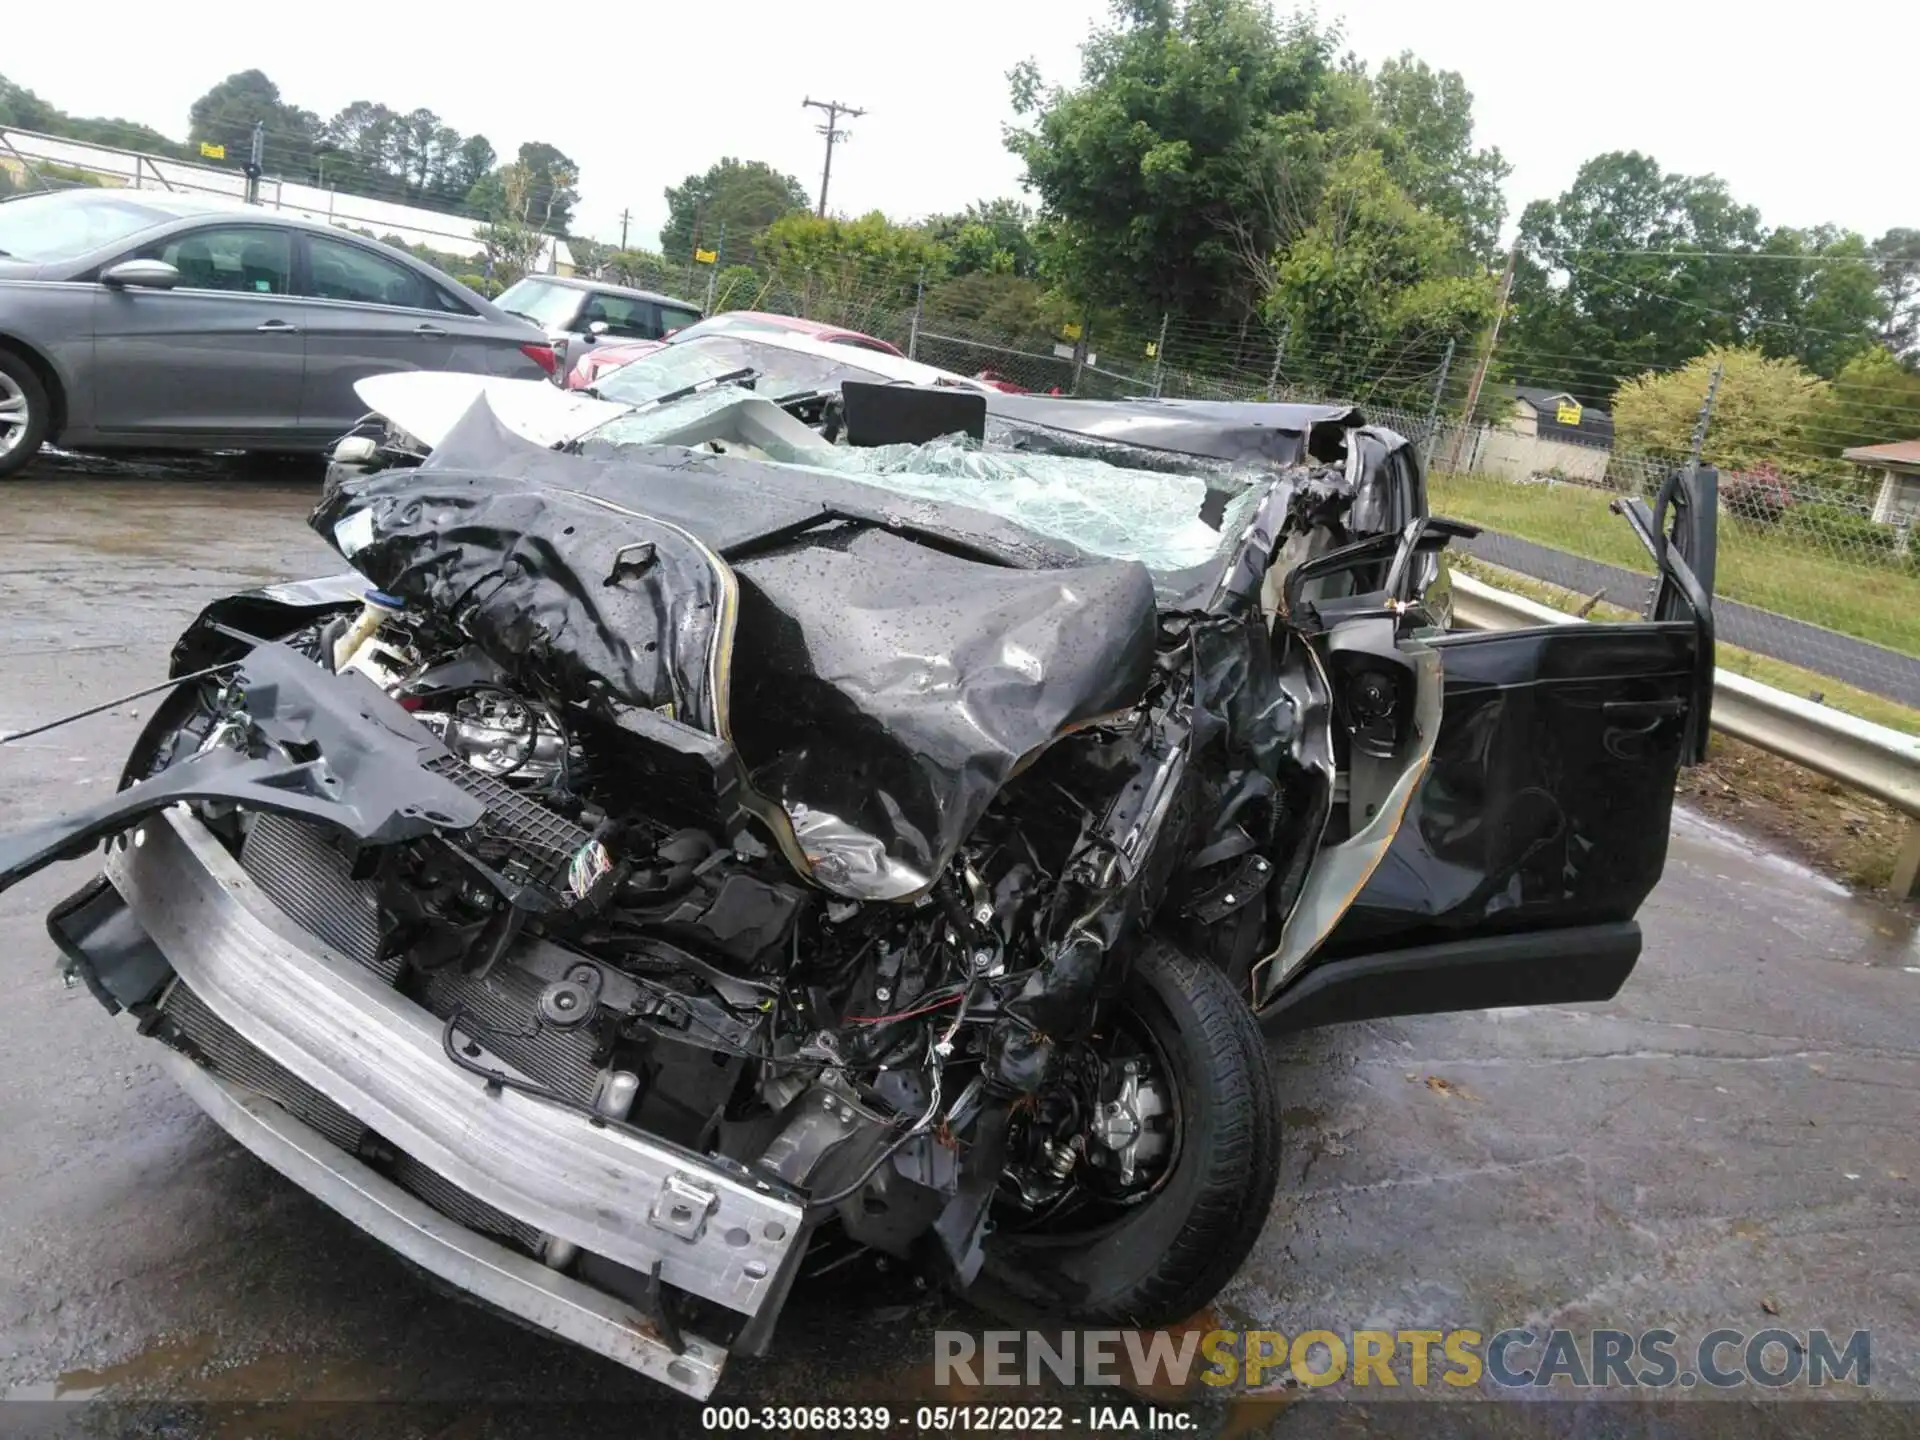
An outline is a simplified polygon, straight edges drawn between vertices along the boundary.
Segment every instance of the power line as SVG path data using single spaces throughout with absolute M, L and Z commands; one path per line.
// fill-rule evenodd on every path
M 1907 265 L 1915 261 L 1896 257 L 1812 254 L 1805 255 L 1760 251 L 1694 250 L 1664 250 L 1629 248 L 1601 248 L 1578 246 L 1572 253 L 1583 255 L 1688 259 L 1725 259 L 1820 264 Z M 1555 268 L 1570 268 L 1557 253 L 1542 251 L 1540 258 Z

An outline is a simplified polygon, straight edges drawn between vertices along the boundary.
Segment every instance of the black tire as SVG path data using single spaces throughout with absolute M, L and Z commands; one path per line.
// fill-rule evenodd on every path
M 0 479 L 9 478 L 25 467 L 38 452 L 47 438 L 52 408 L 49 396 L 39 376 L 25 360 L 10 350 L 0 349 L 0 402 L 13 398 L 11 392 L 17 391 L 24 400 L 26 412 L 23 432 L 6 448 L 0 451 Z M 13 436 L 14 426 L 7 419 L 0 419 L 0 445 Z
M 1181 1139 L 1173 1170 L 1157 1194 L 1102 1228 L 1082 1234 L 1030 1236 L 998 1231 L 987 1238 L 984 1265 L 968 1297 L 993 1312 L 1024 1318 L 1036 1315 L 1132 1327 L 1170 1324 L 1199 1312 L 1225 1286 L 1249 1253 L 1268 1217 L 1278 1178 L 1280 1138 L 1278 1104 L 1264 1040 L 1245 998 L 1217 968 L 1153 938 L 1136 955 L 1123 1003 L 1149 1032 L 1172 1070 L 1181 1119 Z

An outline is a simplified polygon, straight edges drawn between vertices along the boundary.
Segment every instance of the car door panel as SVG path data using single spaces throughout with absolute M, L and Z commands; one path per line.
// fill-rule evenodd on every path
M 1390 842 L 1347 892 L 1344 913 L 1308 958 L 1265 990 L 1262 1014 L 1281 1027 L 1368 1016 L 1605 999 L 1616 991 L 1639 958 L 1636 915 L 1663 872 L 1677 771 L 1704 758 L 1716 674 L 1712 595 L 1718 477 L 1706 469 L 1673 474 L 1653 502 L 1623 497 L 1618 508 L 1653 558 L 1656 578 L 1643 620 L 1629 624 L 1569 622 L 1509 631 L 1451 634 L 1424 627 L 1395 642 L 1439 661 L 1441 702 L 1429 749 Z M 1453 522 L 1422 520 L 1409 526 L 1403 553 L 1423 531 L 1462 529 Z M 1391 569 L 1411 571 L 1410 554 L 1401 553 Z
M 1675 780 L 1683 757 L 1697 656 L 1697 632 L 1684 621 L 1655 624 L 1566 626 L 1507 632 L 1451 635 L 1434 641 L 1444 674 L 1442 721 L 1433 754 L 1389 850 L 1328 942 L 1327 956 L 1485 935 L 1630 920 L 1659 878 L 1664 863 Z
M 181 283 L 172 290 L 96 287 L 94 299 L 93 429 L 108 437 L 157 441 L 289 436 L 297 429 L 304 368 L 304 345 L 297 304 L 290 295 L 291 232 L 273 227 L 228 224 L 175 234 L 135 252 L 142 258 L 163 259 L 181 271 Z
M 306 378 L 299 410 L 303 428 L 335 435 L 349 428 L 365 411 L 352 387 L 368 376 L 407 370 L 443 370 L 539 378 L 545 374 L 518 346 L 537 337 L 532 334 L 504 334 L 499 323 L 472 313 L 426 273 L 365 247 L 332 236 L 306 236 L 299 282 L 306 314 Z

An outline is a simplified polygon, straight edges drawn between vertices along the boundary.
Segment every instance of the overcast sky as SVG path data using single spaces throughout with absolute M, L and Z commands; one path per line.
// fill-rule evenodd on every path
M 1004 73 L 1021 58 L 1036 57 L 1048 82 L 1076 79 L 1079 47 L 1105 0 L 979 0 L 936 6 L 913 0 L 725 0 L 721 3 L 496 9 L 529 17 L 524 28 L 483 24 L 487 10 L 339 0 L 157 17 L 151 4 L 104 0 L 87 7 L 84 35 L 61 6 L 10 5 L 0 72 L 72 113 L 119 115 L 183 137 L 189 103 L 227 72 L 259 66 L 298 104 L 327 116 L 355 98 L 434 110 L 462 133 L 483 132 L 504 155 L 526 139 L 548 139 L 581 164 L 580 233 L 617 240 L 622 208 L 631 208 L 633 243 L 652 245 L 667 211 L 661 190 L 726 154 L 765 160 L 817 189 L 823 144 L 803 98 L 838 99 L 867 109 L 835 156 L 830 208 L 911 218 L 1018 190 L 1018 168 L 999 140 L 1010 114 Z M 1461 71 L 1475 96 L 1479 142 L 1498 144 L 1512 163 L 1509 226 L 1527 200 L 1560 192 L 1584 158 L 1606 149 L 1644 149 L 1670 170 L 1718 173 L 1771 224 L 1838 223 L 1875 236 L 1893 225 L 1920 225 L 1920 161 L 1915 154 L 1920 7 L 1911 0 L 1835 0 L 1799 11 L 1714 0 L 1621 0 L 1597 10 L 1471 6 L 1440 0 L 1328 0 L 1321 13 L 1344 16 L 1349 46 L 1373 64 L 1406 48 L 1437 67 Z

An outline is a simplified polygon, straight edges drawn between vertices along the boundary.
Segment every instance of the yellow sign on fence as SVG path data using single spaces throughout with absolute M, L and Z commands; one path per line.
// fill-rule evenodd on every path
M 226 156 L 226 151 L 223 144 L 215 144 L 207 142 L 201 142 L 199 148 L 202 157 L 223 160 Z
M 717 251 L 705 249 L 696 248 L 694 255 L 695 262 L 703 264 L 712 264 L 717 262 Z
M 1564 402 L 1557 405 L 1555 417 L 1557 423 L 1565 426 L 1576 427 L 1580 424 L 1583 409 L 1576 403 Z

